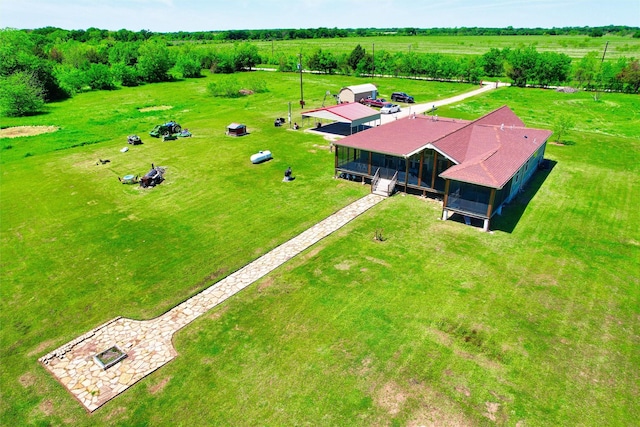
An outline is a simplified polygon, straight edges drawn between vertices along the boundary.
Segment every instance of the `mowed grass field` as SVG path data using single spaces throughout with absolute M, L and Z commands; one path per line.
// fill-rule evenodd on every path
M 640 55 L 640 39 L 635 39 L 630 36 L 606 35 L 602 37 L 590 37 L 581 35 L 506 36 L 467 36 L 439 35 L 437 36 L 390 36 L 352 37 L 341 39 L 317 39 L 270 41 L 252 41 L 259 49 L 260 55 L 265 58 L 277 57 L 280 52 L 289 55 L 296 55 L 302 52 L 305 55 L 311 55 L 318 47 L 335 55 L 348 54 L 359 44 L 370 54 L 383 51 L 390 52 L 436 53 L 454 56 L 480 56 L 486 53 L 492 48 L 500 49 L 533 46 L 540 52 L 549 51 L 563 53 L 576 61 L 584 57 L 591 52 L 597 52 L 600 59 L 607 45 L 605 60 L 614 61 L 622 57 L 637 59 Z
M 204 88 L 220 76 L 106 92 L 86 93 L 52 106 L 47 114 L 21 119 L 2 119 L 2 126 L 56 125 L 59 131 L 39 136 L 0 140 L 1 325 L 0 420 L 3 425 L 346 425 L 634 425 L 639 417 L 640 315 L 639 267 L 640 101 L 637 96 L 603 94 L 599 103 L 588 93 L 562 94 L 547 90 L 504 88 L 437 111 L 443 117 L 475 118 L 507 103 L 530 127 L 551 128 L 556 115 L 572 115 L 576 124 L 565 146 L 549 144 L 546 155 L 554 168 L 539 173 L 523 194 L 492 222 L 492 234 L 457 222 L 437 220 L 442 209 L 437 201 L 397 194 L 174 335 L 178 357 L 91 415 L 37 362 L 37 358 L 116 316 L 145 320 L 159 315 L 368 192 L 368 187 L 333 178 L 333 156 L 324 138 L 273 126 L 273 118 L 287 116 L 288 102 L 293 104 L 293 121 L 300 121 L 298 74 L 246 73 L 236 79 L 266 79 L 269 92 L 231 100 L 211 98 Z M 381 78 L 376 81 L 383 97 L 402 89 L 424 103 L 467 91 L 473 86 Z M 343 86 L 371 81 L 348 77 L 304 75 L 304 90 L 308 108 L 320 107 L 327 90 L 335 94 Z M 146 173 L 152 162 L 167 167 L 166 182 L 151 190 L 119 184 L 117 176 Z M 193 138 L 165 142 L 146 136 L 153 125 L 173 118 L 193 132 Z M 240 139 L 224 136 L 230 122 L 245 122 L 250 134 Z M 248 156 L 266 148 L 274 153 L 273 161 L 252 166 Z M 121 154 L 128 134 L 139 134 L 145 143 Z M 290 165 L 297 180 L 285 185 L 281 176 Z M 139 109 L 163 106 L 172 108 L 143 112 Z M 384 242 L 372 239 L 383 228 Z

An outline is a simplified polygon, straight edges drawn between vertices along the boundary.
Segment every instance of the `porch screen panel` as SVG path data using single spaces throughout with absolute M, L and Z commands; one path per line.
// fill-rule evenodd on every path
M 450 161 L 446 158 L 442 156 L 438 156 L 437 162 L 437 166 L 435 184 L 435 189 L 439 191 L 443 192 L 445 188 L 445 180 L 438 176 L 450 167 Z
M 337 146 L 338 168 L 360 173 L 366 173 L 368 168 L 368 152 L 357 149 L 341 146 Z
M 431 150 L 424 151 L 424 155 L 420 185 L 421 187 L 432 188 L 432 180 L 434 157 L 434 152 L 435 151 Z
M 351 150 L 347 147 L 342 146 L 338 146 L 336 147 L 337 153 L 337 165 L 340 169 L 341 168 L 348 163 L 349 159 L 349 150 Z
M 385 155 L 384 170 L 384 174 L 381 168 L 381 177 L 389 179 L 393 177 L 396 172 L 398 172 L 397 178 L 400 182 L 404 182 L 406 171 L 406 160 L 403 158 L 389 155 Z
M 373 176 L 376 172 L 377 168 L 384 169 L 385 167 L 385 155 L 378 153 L 372 153 L 372 155 L 371 159 L 372 165 L 371 173 Z
M 486 216 L 489 204 L 491 192 L 491 188 L 455 181 L 451 181 L 449 187 L 449 193 L 447 199 L 447 207 L 459 211 L 482 216 Z
M 409 163 L 409 169 L 408 184 L 413 185 L 418 185 L 418 180 L 419 176 L 418 176 L 420 169 L 420 162 L 421 154 L 415 154 L 408 159 Z

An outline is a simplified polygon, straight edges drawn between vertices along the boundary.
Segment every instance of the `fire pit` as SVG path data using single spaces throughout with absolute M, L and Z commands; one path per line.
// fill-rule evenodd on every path
M 127 357 L 127 354 L 125 353 L 116 346 L 114 346 L 94 356 L 94 360 L 105 370 L 113 366 L 119 362 Z

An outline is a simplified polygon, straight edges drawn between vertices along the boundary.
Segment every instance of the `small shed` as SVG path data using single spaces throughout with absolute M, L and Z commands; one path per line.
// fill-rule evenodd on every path
M 358 102 L 362 99 L 369 97 L 373 98 L 377 98 L 378 93 L 377 88 L 374 84 L 362 84 L 342 88 L 339 93 L 339 97 L 340 103 L 345 103 Z
M 231 123 L 231 124 L 227 126 L 227 129 L 226 134 L 232 136 L 242 136 L 248 134 L 247 130 L 246 125 L 237 123 Z

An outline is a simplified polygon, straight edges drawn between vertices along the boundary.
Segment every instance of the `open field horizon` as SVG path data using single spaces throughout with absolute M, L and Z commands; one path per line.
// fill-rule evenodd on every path
M 311 54 L 316 47 L 336 54 L 349 53 L 359 44 L 369 52 L 393 52 L 436 53 L 455 56 L 481 56 L 493 48 L 500 49 L 533 46 L 540 52 L 551 52 L 564 53 L 574 60 L 582 58 L 591 52 L 598 52 L 600 59 L 608 42 L 605 60 L 614 60 L 621 57 L 636 58 L 640 57 L 640 39 L 629 36 L 606 35 L 602 37 L 593 37 L 573 35 L 515 36 L 508 35 L 498 36 L 460 36 L 438 35 L 436 36 L 390 36 L 352 37 L 336 39 L 285 40 L 267 41 L 250 41 L 258 46 L 260 55 L 264 57 L 277 57 L 277 53 L 298 54 L 296 53 Z

